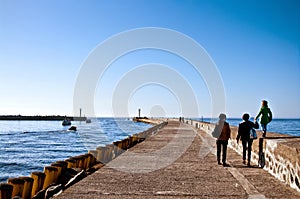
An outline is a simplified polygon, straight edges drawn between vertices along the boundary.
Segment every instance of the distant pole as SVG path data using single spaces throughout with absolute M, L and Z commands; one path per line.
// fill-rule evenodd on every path
M 81 114 L 82 110 L 80 107 L 80 117 L 81 119 Z
M 141 117 L 140 114 L 141 113 L 141 109 L 138 109 L 138 117 L 140 118 Z

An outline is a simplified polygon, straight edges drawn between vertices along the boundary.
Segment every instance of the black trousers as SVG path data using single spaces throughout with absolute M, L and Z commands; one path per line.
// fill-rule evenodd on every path
M 243 150 L 243 160 L 246 160 L 246 153 L 248 150 L 248 163 L 252 162 L 251 161 L 251 156 L 252 146 L 253 140 L 251 139 L 249 140 L 242 140 Z
M 227 149 L 228 141 L 226 140 L 217 140 L 217 161 L 220 162 L 221 148 L 223 149 L 222 154 L 222 163 L 226 163 Z

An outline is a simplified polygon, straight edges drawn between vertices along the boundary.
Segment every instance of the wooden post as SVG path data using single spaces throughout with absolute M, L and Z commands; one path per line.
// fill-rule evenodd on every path
M 139 135 L 136 134 L 132 135 L 132 141 L 133 145 L 137 144 L 138 142 L 138 136 Z
M 68 162 L 64 161 L 57 161 L 56 163 L 60 164 L 61 166 L 62 164 L 62 174 L 65 172 L 68 167 Z
M 32 188 L 31 197 L 32 197 L 37 194 L 40 190 L 42 190 L 45 178 L 45 174 L 41 172 L 32 172 L 31 175 L 32 178 L 34 179 Z
M 130 141 L 128 137 L 125 139 L 126 146 L 126 150 L 130 148 Z
M 65 160 L 68 164 L 67 168 L 76 168 L 76 160 L 72 158 L 67 159 Z
M 259 156 L 258 165 L 261 169 L 262 168 L 265 166 L 265 159 L 263 150 L 263 146 L 264 138 L 259 138 Z
M 106 145 L 103 149 L 104 151 L 104 155 L 103 160 L 105 164 L 109 162 L 108 160 L 109 158 L 109 147 Z
M 88 153 L 86 154 L 85 155 L 85 170 L 88 170 L 89 169 L 91 164 L 91 160 L 93 156 L 93 155 Z
M 105 154 L 105 147 L 103 146 L 99 146 L 96 148 L 97 152 L 97 161 L 100 161 L 101 163 L 105 163 L 104 160 L 105 155 L 104 157 Z
M 120 141 L 114 141 L 116 142 L 113 142 L 114 148 L 114 152 L 116 158 L 119 154 L 118 145 L 118 143 Z
M 90 168 L 94 166 L 96 163 L 97 165 L 97 152 L 95 149 L 95 154 L 91 153 L 90 152 L 89 150 L 89 154 L 93 155 L 91 157 L 90 165 L 89 166 Z
M 110 162 L 114 157 L 114 149 L 113 151 L 114 148 L 112 144 L 107 144 L 106 147 L 105 154 L 105 158 L 107 162 Z
M 57 179 L 58 169 L 55 167 L 51 166 L 47 166 L 45 167 L 44 168 L 44 172 L 46 176 L 45 179 L 43 187 L 43 189 L 47 188 L 50 184 L 55 183 L 56 179 Z
M 79 168 L 84 169 L 85 162 L 85 158 L 84 155 L 80 155 L 79 157 L 78 155 L 79 161 L 78 169 Z
M 129 146 L 127 147 L 131 148 L 133 145 L 132 140 L 132 136 L 128 136 L 129 142 Z
M 90 166 L 88 167 L 91 167 L 95 165 L 97 161 L 97 154 L 98 154 L 97 150 L 89 150 L 88 153 L 92 155 L 90 163 Z
M 6 183 L 0 183 L 0 199 L 8 199 L 12 198 L 13 185 Z
M 76 162 L 76 167 L 74 168 L 82 168 L 83 163 L 83 159 L 81 155 L 79 156 L 75 156 L 71 158 L 74 159 Z
M 22 197 L 23 193 L 23 192 L 25 181 L 21 179 L 17 178 L 11 178 L 9 179 L 8 180 L 8 184 L 11 184 L 13 187 L 12 197 L 18 196 Z
M 78 156 L 80 157 L 80 163 L 79 168 L 83 169 L 84 171 L 86 167 L 86 160 L 87 162 L 86 157 L 84 153 L 83 155 Z
M 19 178 L 25 181 L 23 190 L 22 199 L 31 199 L 31 195 L 33 184 L 34 179 L 30 177 L 21 177 Z
M 81 158 L 81 167 L 79 168 L 83 168 L 81 169 L 86 170 L 88 158 L 87 158 L 86 154 L 84 154 L 80 156 Z
M 123 141 L 122 140 L 118 142 L 118 153 L 120 154 L 124 151 L 123 148 Z
M 70 158 L 73 159 L 76 161 L 76 165 L 75 168 L 80 168 L 80 161 L 81 161 L 79 156 L 75 156 Z
M 62 172 L 63 174 L 63 167 L 65 166 L 59 163 L 52 163 L 50 166 L 56 167 L 58 169 L 57 176 L 57 177 L 54 182 L 59 182 L 61 178 Z

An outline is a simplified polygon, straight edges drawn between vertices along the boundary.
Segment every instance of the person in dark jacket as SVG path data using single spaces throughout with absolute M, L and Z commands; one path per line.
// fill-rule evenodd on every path
M 247 165 L 250 166 L 251 159 L 251 155 L 253 139 L 250 139 L 250 130 L 253 128 L 258 129 L 259 127 L 258 123 L 256 122 L 254 123 L 250 121 L 249 122 L 250 115 L 246 113 L 242 116 L 243 122 L 240 123 L 238 129 L 238 134 L 236 139 L 238 144 L 240 139 L 242 140 L 243 152 L 243 163 L 246 164 L 246 153 L 248 148 L 248 161 Z
M 226 115 L 222 113 L 219 116 L 219 120 L 215 127 L 215 130 L 213 131 L 218 131 L 220 134 L 216 142 L 217 146 L 217 158 L 218 164 L 221 164 L 220 160 L 221 152 L 221 148 L 223 149 L 222 154 L 222 163 L 224 167 L 230 166 L 226 163 L 227 150 L 228 140 L 229 140 L 231 131 L 229 125 L 225 120 L 226 120 Z

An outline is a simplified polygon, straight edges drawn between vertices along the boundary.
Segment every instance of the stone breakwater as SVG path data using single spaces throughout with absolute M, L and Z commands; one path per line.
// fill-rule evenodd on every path
M 262 151 L 264 152 L 265 164 L 262 168 L 267 171 L 276 178 L 281 181 L 300 192 L 300 137 L 294 137 L 276 133 L 267 132 L 267 137 L 262 139 L 262 131 L 257 131 L 258 139 L 253 142 L 251 158 L 253 164 L 258 164 L 259 158 L 259 142 L 263 143 L 262 144 Z M 192 120 L 186 120 L 185 123 L 189 124 L 195 127 L 204 130 L 210 137 L 215 125 L 215 124 L 205 122 L 201 122 Z M 239 154 L 242 155 L 242 145 L 240 141 L 238 145 L 236 141 L 238 127 L 231 126 L 231 138 L 228 146 L 234 150 Z M 227 158 L 230 160 L 230 157 Z
M 0 183 L 0 199 L 10 199 L 14 197 L 16 198 L 29 199 L 29 198 L 40 199 L 49 198 L 59 194 L 64 190 L 91 174 L 130 148 L 143 141 L 158 131 L 165 126 L 167 122 L 159 122 L 149 120 L 148 122 L 156 125 L 145 131 L 135 134 L 124 139 L 105 146 L 99 146 L 94 150 L 90 150 L 87 154 L 71 157 L 65 160 L 55 162 L 50 165 L 45 167 L 43 172 L 32 172 L 30 177 L 26 176 L 8 179 L 6 183 Z
M 55 115 L 51 116 L 31 116 L 13 115 L 1 115 L 0 118 L 0 120 L 15 120 L 19 121 L 23 120 L 32 121 L 64 121 L 62 120 L 67 119 L 71 121 L 86 121 L 87 118 L 86 117 L 82 117 L 66 116 Z
M 150 119 L 146 117 L 134 117 L 133 120 L 135 122 L 143 122 L 143 123 L 156 125 L 161 123 L 163 120 L 164 119 Z

